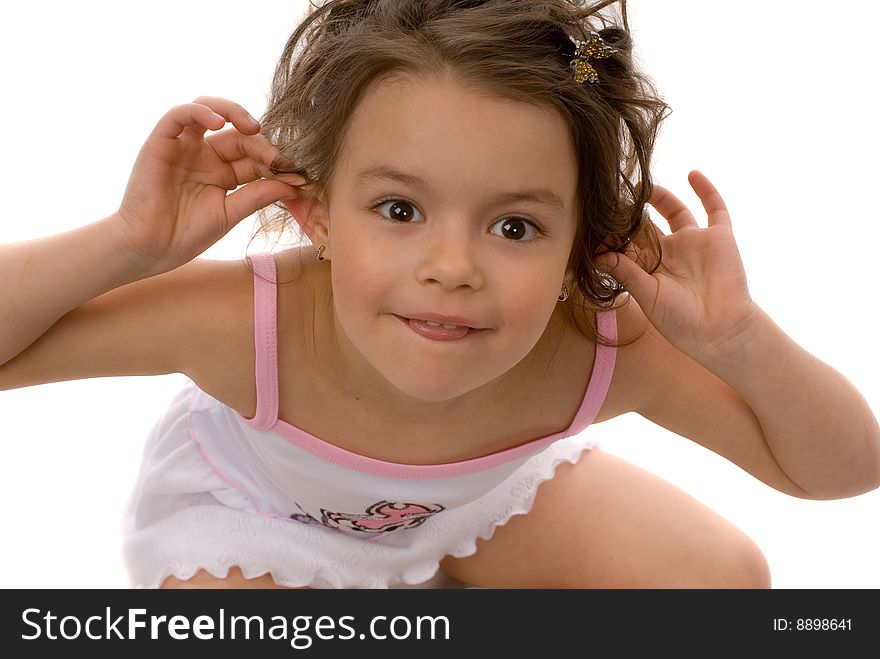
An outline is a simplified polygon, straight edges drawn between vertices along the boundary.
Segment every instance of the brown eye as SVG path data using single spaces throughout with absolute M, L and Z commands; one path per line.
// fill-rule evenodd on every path
M 516 242 L 527 242 L 535 238 L 541 232 L 530 222 L 522 218 L 507 218 L 500 221 L 494 225 L 501 227 L 501 234 L 496 234 Z M 531 234 L 528 233 L 531 229 Z
M 382 202 L 375 206 L 374 211 L 388 205 L 388 213 L 379 213 L 384 217 L 393 221 L 405 223 L 411 223 L 413 216 L 417 213 L 412 204 L 402 199 L 390 199 Z

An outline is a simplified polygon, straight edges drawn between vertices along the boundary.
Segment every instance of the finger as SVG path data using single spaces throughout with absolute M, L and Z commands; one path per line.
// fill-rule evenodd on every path
M 262 163 L 267 166 L 267 173 L 261 174 L 267 177 L 268 170 L 280 155 L 280 151 L 264 135 L 244 136 L 234 130 L 226 130 L 209 136 L 206 140 L 221 159 L 231 162 L 246 158 Z M 288 174 L 302 184 L 307 180 L 303 177 L 292 172 Z
M 657 287 L 654 278 L 645 271 L 634 259 L 638 258 L 636 251 L 628 249 L 626 254 L 615 253 L 608 253 L 598 257 L 594 261 L 597 268 L 610 274 L 632 294 L 640 304 L 644 301 L 651 301 Z
M 699 197 L 708 216 L 708 226 L 723 225 L 731 226 L 731 223 L 727 207 L 720 194 L 707 177 L 697 170 L 689 172 L 688 180 L 694 190 Z
M 265 178 L 271 174 L 268 167 L 264 164 L 249 158 L 243 158 L 227 163 L 232 167 L 235 178 L 235 185 L 227 189 L 233 189 L 240 185 L 263 178 Z
M 260 129 L 260 123 L 252 116 L 240 105 L 228 99 L 218 97 L 206 96 L 200 96 L 194 102 L 208 107 L 214 112 L 233 124 L 236 129 L 243 134 L 248 135 L 253 135 L 258 133 Z
M 306 180 L 303 176 L 296 174 L 273 174 L 269 166 L 262 162 L 249 158 L 244 158 L 227 163 L 232 167 L 234 173 L 236 184 L 226 189 L 233 189 L 239 185 L 263 178 L 281 181 L 281 182 L 291 186 L 299 186 L 304 184 Z
M 225 118 L 219 115 L 205 105 L 195 104 L 184 104 L 172 108 L 161 118 L 152 131 L 151 136 L 166 139 L 175 139 L 186 129 L 191 129 L 203 133 L 207 130 L 218 130 L 225 125 Z
M 299 197 L 300 193 L 296 188 L 279 181 L 262 179 L 255 181 L 226 196 L 226 212 L 230 225 L 227 230 L 231 229 L 233 225 L 257 211 L 280 199 L 294 199 Z
M 666 188 L 655 184 L 653 188 L 653 192 L 649 202 L 668 222 L 673 233 L 682 229 L 689 227 L 698 227 L 696 220 L 685 204 Z

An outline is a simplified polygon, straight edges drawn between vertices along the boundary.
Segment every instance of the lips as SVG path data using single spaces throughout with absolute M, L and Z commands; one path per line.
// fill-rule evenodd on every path
M 482 328 L 478 329 L 463 324 L 459 325 L 455 324 L 445 324 L 450 326 L 444 326 L 444 324 L 432 324 L 422 320 L 409 318 L 395 315 L 396 318 L 406 325 L 411 330 L 418 335 L 427 339 L 438 341 L 454 341 L 471 336 L 478 335 L 486 330 Z

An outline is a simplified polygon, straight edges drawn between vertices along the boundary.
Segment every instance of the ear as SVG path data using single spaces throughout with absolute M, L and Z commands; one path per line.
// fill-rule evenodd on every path
M 315 194 L 312 186 L 303 186 L 298 188 L 298 196 L 290 198 L 282 199 L 281 202 L 301 227 L 313 244 L 318 245 L 324 244 L 329 246 L 329 219 L 325 206 Z

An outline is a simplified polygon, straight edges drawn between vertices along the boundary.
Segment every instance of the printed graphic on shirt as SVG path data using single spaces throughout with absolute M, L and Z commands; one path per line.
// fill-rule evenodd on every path
M 384 500 L 372 505 L 365 510 L 366 514 L 358 514 L 334 512 L 322 509 L 322 519 L 319 520 L 307 513 L 299 504 L 294 502 L 301 512 L 291 514 L 290 519 L 305 523 L 320 524 L 331 528 L 369 533 L 382 533 L 397 530 L 414 528 L 420 525 L 430 516 L 445 509 L 441 504 L 419 504 L 391 502 Z
M 445 509 L 441 504 L 418 504 L 391 502 L 384 500 L 367 507 L 365 515 L 357 514 L 334 512 L 322 509 L 322 523 L 327 526 L 341 529 L 358 531 L 368 533 L 380 533 L 398 530 L 414 528 L 422 524 L 430 516 Z

